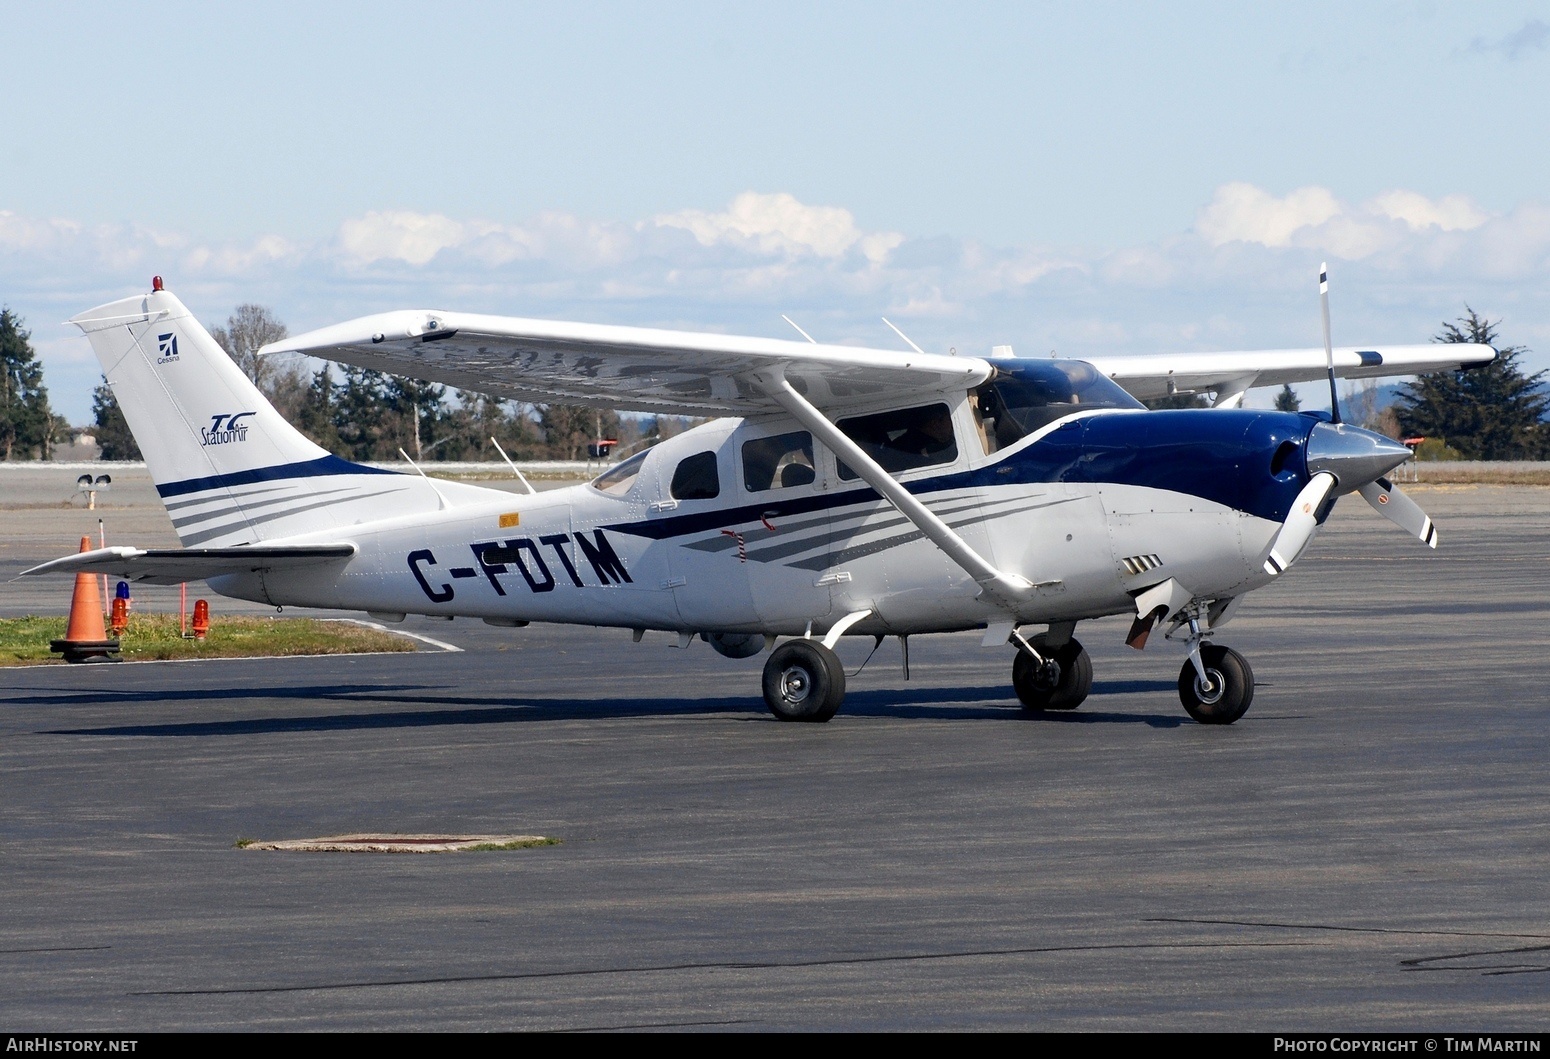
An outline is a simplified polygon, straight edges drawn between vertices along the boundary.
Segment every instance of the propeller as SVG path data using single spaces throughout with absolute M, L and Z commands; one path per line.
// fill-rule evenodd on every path
M 1315 425 L 1309 433 L 1305 453 L 1310 480 L 1299 493 L 1272 544 L 1263 569 L 1273 577 L 1282 573 L 1299 557 L 1317 531 L 1319 511 L 1330 498 L 1358 491 L 1377 512 L 1433 549 L 1437 546 L 1437 530 L 1425 512 L 1383 475 L 1414 456 L 1407 447 L 1374 432 L 1342 423 L 1333 361 L 1328 294 L 1327 264 L 1321 264 L 1319 279 L 1322 318 L 1331 398 L 1331 423 Z
M 1437 547 L 1437 531 L 1431 520 L 1418 505 L 1395 487 L 1388 479 L 1381 477 L 1360 487 L 1359 492 L 1375 510 L 1401 528 L 1416 537 L 1433 550 Z
M 1317 513 L 1338 480 L 1330 472 L 1320 472 L 1313 477 L 1297 496 L 1288 515 L 1274 541 L 1264 566 L 1265 571 L 1272 576 L 1279 575 L 1297 559 L 1310 541 L 1317 527 Z

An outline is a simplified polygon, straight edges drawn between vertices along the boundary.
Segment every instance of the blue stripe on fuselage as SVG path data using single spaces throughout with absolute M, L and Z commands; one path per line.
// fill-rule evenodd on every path
M 1126 485 L 1169 491 L 1208 500 L 1274 522 L 1283 522 L 1306 479 L 1305 442 L 1316 420 L 1299 414 L 1263 411 L 1202 409 L 1137 412 L 1105 412 L 1066 422 L 1033 444 L 979 468 L 902 483 L 916 495 L 958 489 L 1030 484 L 1069 483 Z M 605 527 L 613 531 L 659 540 L 770 518 L 783 517 L 877 501 L 880 496 L 868 486 L 847 491 L 785 499 L 775 490 L 756 503 Z M 1297 447 L 1278 474 L 1270 474 L 1273 454 L 1286 441 Z
M 161 497 L 166 498 L 209 490 L 270 481 L 321 476 L 395 474 L 399 472 L 352 463 L 333 454 L 311 461 L 274 466 L 161 484 L 156 487 Z

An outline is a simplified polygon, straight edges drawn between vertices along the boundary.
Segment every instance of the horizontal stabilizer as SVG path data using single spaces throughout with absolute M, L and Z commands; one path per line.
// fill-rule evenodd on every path
M 140 549 L 118 546 L 77 553 L 27 569 L 21 575 L 101 573 L 149 584 L 171 585 L 223 575 L 288 569 L 345 560 L 355 555 L 359 548 L 352 543 L 309 545 L 283 545 L 198 549 Z

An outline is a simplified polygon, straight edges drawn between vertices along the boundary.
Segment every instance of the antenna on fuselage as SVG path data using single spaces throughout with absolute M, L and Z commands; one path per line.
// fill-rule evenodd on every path
M 489 439 L 513 472 L 515 476 L 526 489 L 529 494 L 536 494 L 537 491 L 523 475 L 493 435 Z
M 915 343 L 895 325 L 884 316 L 881 320 L 889 327 L 915 351 L 922 355 L 926 355 L 925 351 Z
M 1332 346 L 1328 292 L 1327 263 L 1321 263 L 1319 278 L 1324 344 L 1326 352 L 1328 376 L 1331 398 L 1331 408 L 1332 422 L 1336 424 L 1342 423 L 1337 391 Z
M 437 485 L 412 458 L 408 456 L 404 449 L 400 446 L 398 450 L 403 459 L 411 465 L 429 485 L 438 498 L 440 506 L 443 510 L 451 506 L 446 497 Z
M 781 314 L 781 318 L 797 331 L 800 335 L 810 343 L 817 344 L 813 338 L 785 314 Z

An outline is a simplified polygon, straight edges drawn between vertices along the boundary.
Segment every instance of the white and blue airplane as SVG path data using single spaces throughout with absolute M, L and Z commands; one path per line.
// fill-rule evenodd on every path
M 204 579 L 219 594 L 280 606 L 355 609 L 389 621 L 411 614 L 476 617 L 499 627 L 551 622 L 665 631 L 737 659 L 769 651 L 762 678 L 765 704 L 781 720 L 826 721 L 840 708 L 847 679 L 834 650 L 841 636 L 908 636 L 982 628 L 986 646 L 1013 646 L 1012 687 L 1028 710 L 1075 709 L 1091 688 L 1092 661 L 1073 633 L 1082 620 L 1129 614 L 1132 647 L 1164 623 L 1187 654 L 1177 684 L 1185 710 L 1201 723 L 1232 723 L 1250 707 L 1255 683 L 1247 660 L 1213 640 L 1249 592 L 1273 582 L 1303 553 L 1338 496 L 1357 491 L 1399 526 L 1435 548 L 1432 522 L 1385 478 L 1411 451 L 1383 436 L 1315 415 L 1229 408 L 1147 412 L 1135 396 L 1210 390 L 1229 407 L 1253 384 L 1416 373 L 1489 363 L 1489 346 L 1433 345 L 1076 360 L 962 356 L 423 310 L 369 316 L 275 343 L 264 351 L 301 353 L 509 398 L 717 418 L 618 463 L 588 484 L 526 495 L 353 464 L 322 450 L 285 421 L 158 278 L 150 292 L 91 309 L 73 318 L 95 349 L 184 548 L 111 547 L 65 556 L 26 573 L 100 572 L 161 585 Z

